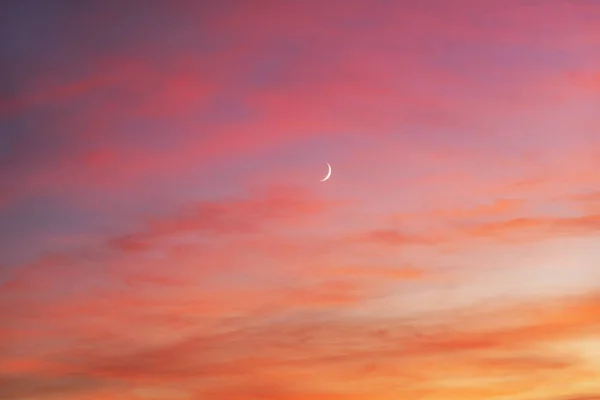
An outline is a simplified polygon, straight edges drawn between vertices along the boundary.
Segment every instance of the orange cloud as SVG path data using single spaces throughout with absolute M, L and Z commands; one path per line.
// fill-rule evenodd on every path
M 579 358 L 540 353 L 539 346 L 593 332 L 600 305 L 597 295 L 539 303 L 529 307 L 507 307 L 495 313 L 467 313 L 465 318 L 451 318 L 448 326 L 439 315 L 439 323 L 429 327 L 425 321 L 387 320 L 373 316 L 368 323 L 360 318 L 354 321 L 325 318 L 298 318 L 297 312 L 327 311 L 333 315 L 343 309 L 349 310 L 369 295 L 359 280 L 352 284 L 333 283 L 296 289 L 294 285 L 277 293 L 248 292 L 245 296 L 241 290 L 215 292 L 211 295 L 191 292 L 192 297 L 174 292 L 167 298 L 147 298 L 143 291 L 115 293 L 104 299 L 90 298 L 76 306 L 63 308 L 63 314 L 50 313 L 48 317 L 73 320 L 63 338 L 75 341 L 62 354 L 61 358 L 66 361 L 56 369 L 75 372 L 90 382 L 101 382 L 100 388 L 118 387 L 129 382 L 138 385 L 163 385 L 169 383 L 192 388 L 195 393 L 229 393 L 223 386 L 205 387 L 201 382 L 216 379 L 266 379 L 270 374 L 274 377 L 301 376 L 313 370 L 321 371 L 322 378 L 311 380 L 308 386 L 300 381 L 282 381 L 281 387 L 292 392 L 276 394 L 283 400 L 308 393 L 342 399 L 359 395 L 342 393 L 339 388 L 321 392 L 308 387 L 343 381 L 353 375 L 353 381 L 369 382 L 371 378 L 403 380 L 419 379 L 423 388 L 396 388 L 391 392 L 397 395 L 413 393 L 450 376 L 519 376 L 532 371 L 576 371 L 581 367 Z M 137 334 L 145 329 L 168 331 L 184 333 L 180 338 L 166 336 L 153 344 Z M 16 360 L 4 365 L 13 370 L 28 371 L 46 367 Z M 386 397 L 382 384 L 374 384 L 364 395 Z M 84 315 L 93 319 L 106 316 L 108 325 L 85 323 Z M 220 310 L 213 314 L 202 313 L 202 308 L 220 305 Z M 16 380 L 7 393 L 22 395 Z M 252 383 L 243 381 L 238 388 L 252 390 Z M 215 321 L 202 329 L 202 320 L 208 317 Z M 68 393 L 74 382 L 55 390 Z M 479 387 L 477 394 L 498 389 Z M 31 385 L 42 389 L 48 387 L 42 382 Z M 233 317 L 241 313 L 251 319 Z M 449 393 L 458 393 L 459 389 L 449 389 Z M 186 319 L 188 324 L 177 323 Z
M 574 396 L 563 397 L 559 399 L 552 399 L 555 400 L 600 400 L 600 395 L 581 395 L 583 396 L 578 396 L 572 397 Z

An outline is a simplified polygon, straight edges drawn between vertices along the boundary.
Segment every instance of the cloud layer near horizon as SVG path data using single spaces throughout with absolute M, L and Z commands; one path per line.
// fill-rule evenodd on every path
M 312 1 L 130 2 L 7 1 L 0 8 L 2 74 L 0 96 L 0 397 L 9 399 L 122 400 L 164 399 L 377 400 L 399 399 L 592 400 L 599 397 L 600 230 L 599 151 L 600 5 L 590 1 L 501 2 L 459 1 Z M 327 161 L 334 167 L 331 179 L 321 184 Z

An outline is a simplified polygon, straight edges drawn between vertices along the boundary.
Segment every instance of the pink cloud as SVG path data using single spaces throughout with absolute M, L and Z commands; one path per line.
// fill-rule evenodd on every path
M 258 12 L 242 8 L 211 21 L 211 29 L 229 36 L 246 35 L 246 46 L 232 47 L 201 62 L 188 54 L 176 52 L 168 70 L 162 71 L 155 65 L 131 58 L 115 59 L 103 58 L 98 64 L 101 68 L 87 79 L 45 89 L 34 96 L 38 103 L 51 99 L 56 101 L 93 96 L 96 90 L 103 90 L 110 84 L 128 94 L 77 116 L 79 124 L 65 127 L 71 141 L 86 143 L 91 135 L 102 140 L 113 158 L 101 171 L 113 181 L 123 180 L 121 188 L 127 188 L 132 183 L 152 176 L 156 171 L 180 173 L 223 157 L 250 152 L 317 134 L 325 130 L 330 134 L 359 130 L 378 134 L 389 133 L 407 122 L 414 122 L 418 111 L 428 109 L 440 116 L 439 127 L 467 123 L 465 110 L 481 103 L 480 99 L 447 97 L 438 91 L 440 87 L 474 85 L 467 77 L 435 67 L 423 56 L 395 58 L 395 53 L 371 45 L 383 38 L 384 43 L 391 42 L 396 29 L 421 32 L 423 24 L 435 28 L 434 32 L 466 30 L 464 40 L 490 36 L 493 32 L 472 24 L 441 23 L 434 12 L 425 8 L 401 9 L 378 15 L 374 9 L 364 16 L 382 22 L 370 37 L 340 28 L 344 34 L 356 36 L 357 46 L 337 45 L 339 56 L 326 63 L 314 57 L 302 57 L 302 53 L 283 72 L 291 77 L 272 85 L 250 87 L 240 82 L 238 99 L 250 108 L 255 117 L 247 121 L 222 126 L 203 123 L 187 125 L 190 135 L 171 150 L 157 152 L 138 149 L 112 149 L 111 122 L 135 116 L 188 116 L 205 109 L 215 93 L 231 84 L 231 77 L 241 80 L 243 61 L 263 46 L 310 32 L 320 41 L 311 51 L 346 42 L 326 33 L 331 19 L 342 25 L 355 19 L 357 10 L 370 11 L 358 2 L 341 14 L 337 8 L 323 7 L 324 14 L 315 19 L 315 10 L 301 6 L 277 6 L 267 14 L 259 13 L 256 19 L 247 17 Z M 58 182 L 70 181 L 72 185 L 93 185 L 107 180 L 85 166 L 75 168 L 68 162 L 79 163 L 77 154 L 64 153 L 65 166 L 49 171 L 40 171 L 26 179 L 22 185 L 48 188 Z M 495 110 L 502 103 L 514 110 L 514 99 L 489 103 L 490 110 Z M 460 10 L 446 10 L 458 21 L 463 21 L 470 14 Z M 554 7 L 547 7 L 550 12 L 545 18 L 558 21 L 562 14 Z M 514 14 L 495 9 L 508 19 L 522 21 Z M 289 16 L 290 9 L 298 9 L 297 20 L 277 15 Z M 397 15 L 410 24 L 400 24 L 390 15 Z M 424 123 L 434 126 L 434 115 L 429 115 Z M 474 9 L 471 13 L 486 13 L 487 6 Z M 528 24 L 519 24 L 517 28 L 529 32 Z M 426 40 L 432 36 L 421 34 L 414 40 Z M 282 37 L 270 34 L 274 31 L 282 30 Z M 151 97 L 144 95 L 150 86 L 153 90 Z M 199 132 L 212 131 L 211 139 Z M 532 82 L 532 92 L 537 83 Z
M 600 215 L 592 214 L 582 216 L 558 218 L 554 217 L 540 218 L 518 218 L 499 222 L 485 223 L 474 226 L 467 231 L 473 236 L 486 237 L 510 238 L 512 236 L 519 236 L 523 235 L 531 237 L 535 239 L 560 236 L 566 236 L 589 235 L 596 233 L 600 228 Z

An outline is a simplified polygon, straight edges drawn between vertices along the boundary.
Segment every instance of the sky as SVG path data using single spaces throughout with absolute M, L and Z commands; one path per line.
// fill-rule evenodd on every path
M 6 0 L 0 9 L 0 398 L 10 400 L 398 400 L 591 400 L 600 399 L 600 54 L 600 3 L 593 0 L 432 0 L 80 1 Z M 331 177 L 323 182 L 328 162 L 332 167 Z

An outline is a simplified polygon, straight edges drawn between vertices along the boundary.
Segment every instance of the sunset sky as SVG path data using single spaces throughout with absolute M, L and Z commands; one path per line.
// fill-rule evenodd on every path
M 0 399 L 19 400 L 600 400 L 600 2 L 595 0 L 162 0 L 5 0 L 0 9 Z M 322 183 L 328 163 L 332 165 L 332 178 Z

